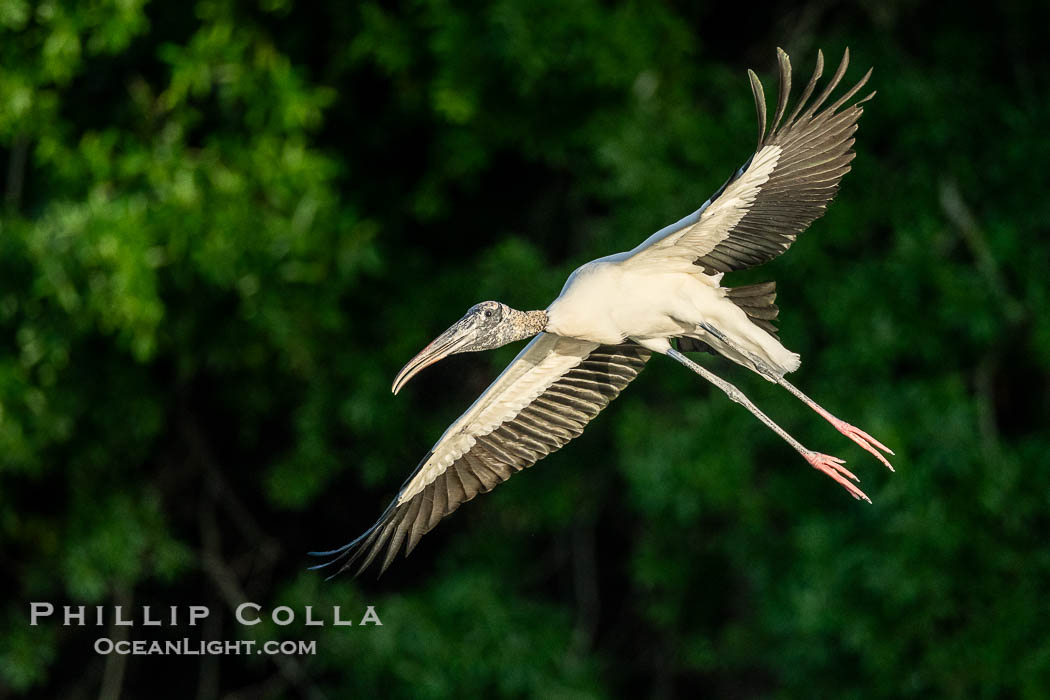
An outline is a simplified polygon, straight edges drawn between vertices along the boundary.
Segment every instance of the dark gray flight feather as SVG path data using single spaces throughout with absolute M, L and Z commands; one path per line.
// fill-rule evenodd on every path
M 635 343 L 598 346 L 579 364 L 569 370 L 517 414 L 486 435 L 476 436 L 475 444 L 412 498 L 399 505 L 396 498 L 376 523 L 359 538 L 339 549 L 312 554 L 335 558 L 315 569 L 342 561 L 338 574 L 359 563 L 355 575 L 359 574 L 383 553 L 380 574 L 388 567 L 402 547 L 407 557 L 423 536 L 460 506 L 480 493 L 488 492 L 516 472 L 528 467 L 581 434 L 586 426 L 643 368 L 651 353 Z M 404 489 L 430 457 L 429 453 L 405 483 Z
M 840 110 L 868 81 L 872 70 L 830 106 L 820 109 L 840 82 L 849 64 L 848 48 L 835 74 L 818 97 L 809 103 L 823 70 L 823 55 L 818 51 L 816 69 L 791 114 L 780 124 L 788 105 L 791 83 L 791 64 L 786 52 L 777 49 L 780 78 L 778 104 L 768 133 L 765 99 L 761 83 L 752 70 L 748 74 L 755 100 L 759 130 L 758 152 L 770 145 L 782 149 L 767 181 L 760 186 L 754 201 L 743 216 L 709 252 L 694 261 L 711 274 L 749 268 L 767 262 L 786 251 L 798 235 L 823 214 L 855 155 L 851 149 L 863 103 L 874 96 L 874 92 Z M 730 180 L 727 185 L 745 175 L 753 157 Z

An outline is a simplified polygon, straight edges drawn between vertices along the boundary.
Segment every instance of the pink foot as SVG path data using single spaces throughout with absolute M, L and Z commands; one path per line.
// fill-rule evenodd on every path
M 852 425 L 836 418 L 831 421 L 833 426 L 839 431 L 881 461 L 891 471 L 895 471 L 891 464 L 875 447 L 893 456 L 894 452 L 864 431 L 859 429 Z
M 845 488 L 854 498 L 872 503 L 870 499 L 856 486 L 850 480 L 859 482 L 859 478 L 842 466 L 844 460 L 817 452 L 807 452 L 802 455 L 811 466 L 826 474 Z

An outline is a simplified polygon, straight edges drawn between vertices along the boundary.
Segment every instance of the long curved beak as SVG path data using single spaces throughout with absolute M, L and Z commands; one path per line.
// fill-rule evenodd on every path
M 392 392 L 396 395 L 409 380 L 425 368 L 457 352 L 467 344 L 473 336 L 473 331 L 461 320 L 439 336 L 416 355 L 402 368 L 395 378 L 392 387 Z

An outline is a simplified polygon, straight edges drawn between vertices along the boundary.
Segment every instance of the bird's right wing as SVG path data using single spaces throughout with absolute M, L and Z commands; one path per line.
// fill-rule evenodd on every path
M 625 256 L 629 264 L 645 266 L 698 265 L 711 275 L 760 265 L 783 253 L 806 228 L 824 212 L 855 155 L 851 150 L 863 103 L 875 93 L 842 107 L 867 83 L 871 71 L 832 104 L 821 109 L 842 78 L 848 65 L 848 49 L 830 82 L 812 104 L 807 104 L 823 71 L 823 55 L 819 52 L 813 75 L 793 111 L 784 119 L 791 87 L 791 65 L 787 54 L 778 48 L 780 83 L 778 104 L 770 130 L 766 130 L 766 105 L 762 84 L 753 72 L 749 72 L 759 123 L 759 145 L 750 159 L 696 212 L 654 234 Z
M 514 473 L 529 466 L 582 433 L 586 425 L 641 371 L 651 352 L 636 344 L 603 345 L 545 333 L 535 337 L 473 405 L 448 429 L 401 487 L 399 494 L 373 526 L 356 540 L 338 549 L 314 554 L 334 555 L 334 559 L 323 566 L 346 559 L 339 571 L 347 570 L 363 555 L 358 574 L 385 549 L 382 571 L 388 567 L 404 543 L 407 556 L 423 536 L 465 502 L 505 481 Z

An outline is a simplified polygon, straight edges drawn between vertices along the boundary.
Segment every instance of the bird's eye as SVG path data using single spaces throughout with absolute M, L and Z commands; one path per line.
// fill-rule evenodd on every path
M 484 317 L 486 318 L 490 318 L 493 316 L 493 312 L 491 309 L 487 309 L 484 313 Z

